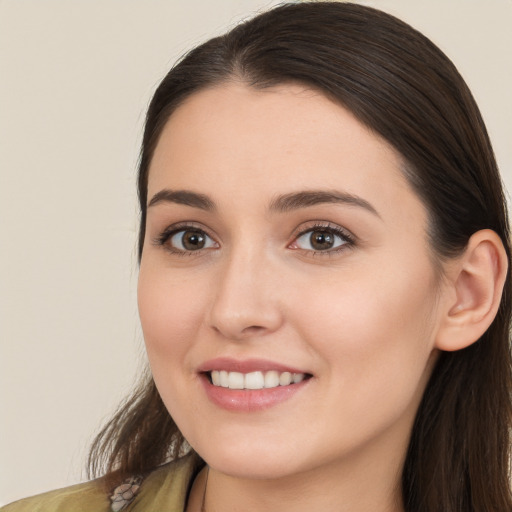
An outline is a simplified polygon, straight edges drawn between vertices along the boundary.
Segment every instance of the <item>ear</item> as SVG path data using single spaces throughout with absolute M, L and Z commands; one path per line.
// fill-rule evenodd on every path
M 446 299 L 443 306 L 441 325 L 437 332 L 436 347 L 441 350 L 448 351 L 454 351 L 462 349 L 477 341 L 486 331 L 494 319 L 498 310 L 507 273 L 508 265 L 508 258 L 501 239 L 494 231 L 486 229 L 477 232 L 469 239 L 466 249 L 462 255 L 449 262 L 446 269 L 448 290 L 444 290 Z

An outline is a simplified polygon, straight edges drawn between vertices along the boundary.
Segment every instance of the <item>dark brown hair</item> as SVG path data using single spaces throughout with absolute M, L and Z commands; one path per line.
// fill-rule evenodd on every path
M 148 168 L 163 128 L 173 111 L 189 96 L 205 88 L 236 80 L 258 89 L 285 83 L 300 83 L 318 90 L 352 112 L 360 121 L 389 142 L 404 157 L 404 175 L 428 209 L 430 242 L 438 262 L 462 253 L 471 235 L 484 227 L 494 230 L 501 238 L 510 257 L 507 211 L 498 169 L 484 124 L 470 91 L 450 60 L 428 39 L 402 21 L 380 11 L 351 3 L 307 2 L 281 5 L 248 21 L 192 50 L 171 70 L 158 87 L 148 109 L 142 147 L 138 182 L 141 213 L 139 257 L 142 253 L 145 232 Z M 405 509 L 410 512 L 500 512 L 512 510 L 509 476 L 511 405 L 511 365 L 509 337 L 511 281 L 509 273 L 496 319 L 480 340 L 462 351 L 442 353 L 428 384 L 416 418 L 402 476 L 402 493 Z M 109 484 L 133 473 L 143 473 L 180 454 L 184 439 L 163 404 L 151 376 L 147 376 L 138 391 L 129 399 L 96 440 L 89 458 L 94 471 L 105 461 Z

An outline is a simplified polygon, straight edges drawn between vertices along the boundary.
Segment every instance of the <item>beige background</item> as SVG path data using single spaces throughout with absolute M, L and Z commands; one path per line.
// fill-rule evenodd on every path
M 135 293 L 137 271 L 135 253 L 136 219 L 137 214 L 134 177 L 143 117 L 152 90 L 177 56 L 195 44 L 227 28 L 240 19 L 277 2 L 258 0 L 0 0 L 0 382 L 1 404 L 0 445 L 0 503 L 82 480 L 85 450 L 94 433 L 135 380 L 136 371 L 145 363 L 137 317 Z M 508 188 L 512 190 L 512 150 L 510 124 L 512 117 L 512 0 L 378 0 L 362 2 L 394 13 L 426 33 L 450 55 L 468 81 L 483 111 Z

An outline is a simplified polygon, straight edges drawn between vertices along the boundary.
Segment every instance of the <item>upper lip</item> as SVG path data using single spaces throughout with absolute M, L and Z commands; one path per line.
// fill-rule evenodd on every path
M 222 357 L 209 360 L 201 364 L 198 368 L 198 372 L 202 373 L 214 371 L 214 370 L 223 371 L 245 373 L 249 373 L 257 371 L 276 371 L 281 373 L 285 372 L 296 373 L 308 373 L 303 370 L 280 363 L 275 362 L 270 360 L 253 358 L 244 360 L 238 360 L 226 357 Z

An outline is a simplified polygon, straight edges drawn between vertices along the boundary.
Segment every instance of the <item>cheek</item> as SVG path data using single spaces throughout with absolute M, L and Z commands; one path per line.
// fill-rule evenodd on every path
M 149 265 L 141 265 L 138 286 L 138 302 L 139 314 L 150 364 L 154 372 L 158 372 L 159 367 L 182 366 L 184 357 L 197 330 L 203 320 L 203 313 L 204 309 L 201 302 L 203 296 L 197 288 L 196 280 L 182 281 L 177 282 L 171 274 L 154 270 L 158 267 Z
M 310 297 L 300 305 L 302 334 L 322 357 L 325 374 L 337 385 L 332 388 L 352 391 L 350 400 L 355 410 L 363 403 L 371 403 L 373 407 L 388 406 L 392 401 L 403 407 L 423 384 L 430 371 L 429 362 L 434 340 L 436 295 L 433 277 L 427 266 L 427 272 L 422 267 L 407 275 L 395 276 L 367 272 L 358 274 L 360 279 L 345 278 L 334 281 L 311 297 L 305 288 L 303 297 Z
M 190 361 L 190 356 L 193 352 L 198 330 L 204 317 L 204 309 L 201 302 L 202 294 L 196 288 L 192 279 L 189 283 L 176 281 L 172 274 L 154 270 L 157 266 L 141 265 L 138 286 L 138 300 L 139 314 L 149 363 L 154 380 L 164 403 L 176 423 L 186 425 L 189 418 L 195 418 L 199 413 L 197 404 L 190 400 L 190 389 L 195 387 L 197 378 Z
M 435 289 L 431 276 L 418 273 L 414 280 L 403 276 L 373 276 L 368 272 L 361 272 L 358 279 L 345 276 L 331 279 L 320 287 L 308 282 L 302 291 L 295 290 L 295 297 L 299 299 L 295 308 L 306 321 L 304 325 L 310 324 L 316 332 L 323 331 L 328 338 L 339 336 L 345 340 L 350 351 L 368 348 L 383 344 L 392 345 L 407 336 L 414 346 L 414 341 L 428 336 L 435 307 Z M 313 288 L 315 293 L 310 293 Z

